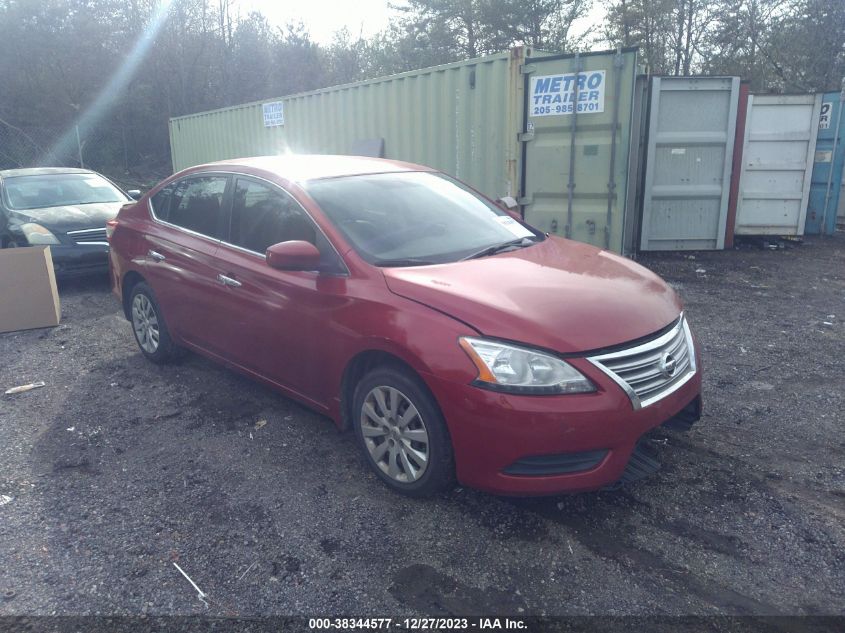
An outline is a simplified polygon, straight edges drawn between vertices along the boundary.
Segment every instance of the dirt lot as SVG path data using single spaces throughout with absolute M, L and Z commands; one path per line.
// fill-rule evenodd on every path
M 749 248 L 723 253 L 653 256 L 641 260 L 678 287 L 705 353 L 705 417 L 690 434 L 658 433 L 662 472 L 620 491 L 542 499 L 503 499 L 461 488 L 433 500 L 410 500 L 389 492 L 368 471 L 350 436 L 339 434 L 327 420 L 262 387 L 193 355 L 177 366 L 161 368 L 144 361 L 103 279 L 63 286 L 63 324 L 55 329 L 0 335 L 0 387 L 45 380 L 46 388 L 0 399 L 0 493 L 13 499 L 0 507 L 0 614 L 211 614 L 215 615 L 442 614 L 845 614 L 845 239 L 839 236 L 777 251 Z M 208 595 L 208 610 L 172 564 L 175 560 Z

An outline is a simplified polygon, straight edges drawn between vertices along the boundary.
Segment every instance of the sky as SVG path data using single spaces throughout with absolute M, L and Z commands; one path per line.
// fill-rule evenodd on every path
M 388 7 L 389 0 L 299 0 L 295 2 L 288 0 L 236 0 L 233 6 L 244 12 L 257 9 L 267 17 L 271 24 L 280 26 L 292 21 L 301 21 L 307 26 L 313 40 L 324 45 L 330 43 L 335 32 L 346 26 L 354 37 L 360 34 L 367 38 L 384 29 L 387 25 L 392 13 Z
M 360 33 L 366 38 L 384 29 L 388 24 L 390 17 L 396 13 L 389 8 L 389 3 L 402 4 L 400 0 L 298 0 L 233 0 L 232 5 L 243 14 L 256 9 L 266 16 L 271 24 L 281 26 L 290 21 L 302 21 L 308 28 L 313 40 L 322 44 L 330 43 L 335 32 L 346 26 L 354 37 Z M 604 10 L 599 2 L 594 2 L 594 6 L 588 17 L 577 22 L 574 31 L 579 32 L 586 30 L 591 24 L 601 20 Z

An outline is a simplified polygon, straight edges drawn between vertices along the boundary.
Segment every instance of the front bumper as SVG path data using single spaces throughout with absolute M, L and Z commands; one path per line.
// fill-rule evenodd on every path
M 63 245 L 51 245 L 50 248 L 56 276 L 61 278 L 104 273 L 108 271 L 108 257 L 109 249 L 108 245 L 93 244 Z
M 604 376 L 583 370 L 601 388 L 597 393 L 562 396 L 519 396 L 494 392 L 428 375 L 424 376 L 446 418 L 453 443 L 458 479 L 463 485 L 502 495 L 544 495 L 601 489 L 619 481 L 640 438 L 651 429 L 673 419 L 694 402 L 699 406 L 702 380 L 699 360 L 699 370 L 680 389 L 648 406 L 635 411 L 627 394 Z M 544 455 L 551 464 L 565 455 L 574 455 L 569 463 L 571 472 L 551 475 L 527 474 L 513 465 L 520 463 L 543 462 Z M 586 469 L 571 471 L 573 463 L 577 463 L 580 457 Z

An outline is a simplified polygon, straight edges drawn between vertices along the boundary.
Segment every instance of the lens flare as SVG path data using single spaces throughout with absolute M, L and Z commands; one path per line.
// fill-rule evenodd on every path
M 41 157 L 39 164 L 43 164 L 50 156 L 65 152 L 71 153 L 77 142 L 76 136 L 79 128 L 90 129 L 106 115 L 117 96 L 129 83 L 140 65 L 144 60 L 167 17 L 170 8 L 174 0 L 162 0 L 154 11 L 148 24 L 120 66 L 91 103 L 45 155 Z

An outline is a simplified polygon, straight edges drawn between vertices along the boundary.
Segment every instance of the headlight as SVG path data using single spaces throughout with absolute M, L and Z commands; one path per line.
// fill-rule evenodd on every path
M 30 245 L 45 245 L 60 244 L 59 240 L 46 228 L 36 223 L 25 223 L 20 225 L 20 229 L 23 233 L 26 239 Z
M 539 351 L 478 338 L 462 337 L 459 343 L 480 371 L 476 384 L 498 391 L 525 394 L 569 394 L 594 392 L 596 389 L 592 382 L 563 360 Z

